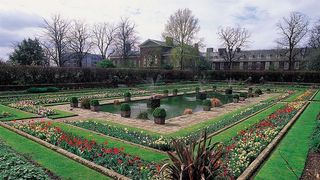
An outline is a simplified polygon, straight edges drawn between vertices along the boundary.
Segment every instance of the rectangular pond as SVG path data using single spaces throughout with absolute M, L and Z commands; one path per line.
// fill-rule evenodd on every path
M 180 116 L 182 115 L 184 110 L 188 108 L 193 110 L 193 112 L 203 111 L 202 100 L 200 100 L 196 99 L 196 95 L 194 94 L 187 94 L 189 95 L 184 95 L 172 97 L 162 98 L 161 101 L 161 105 L 160 107 L 165 109 L 167 113 L 167 115 L 166 119 L 172 118 L 175 117 Z M 140 100 L 138 101 L 134 101 L 127 103 L 130 105 L 131 109 L 131 118 L 137 118 L 140 113 L 143 112 L 148 112 L 148 117 L 151 121 L 153 118 L 152 113 L 152 109 L 147 107 L 147 100 Z M 224 104 L 232 102 L 232 95 L 225 95 L 218 93 L 210 92 L 212 93 L 207 93 L 207 99 L 210 99 L 214 97 L 217 98 Z M 108 104 L 106 105 L 102 105 L 101 107 L 101 111 L 106 112 L 117 114 L 120 114 L 120 105 Z

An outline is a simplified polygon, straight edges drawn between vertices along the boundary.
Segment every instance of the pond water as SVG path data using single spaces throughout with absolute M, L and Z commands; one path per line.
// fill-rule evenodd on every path
M 165 109 L 167 114 L 166 120 L 167 119 L 175 117 L 180 116 L 182 115 L 184 110 L 188 108 L 193 110 L 193 112 L 203 111 L 202 100 L 197 100 L 195 94 L 187 94 L 189 95 L 185 95 L 165 98 L 161 99 L 161 105 L 160 107 Z M 138 114 L 142 112 L 148 112 L 148 116 L 151 120 L 153 119 L 152 112 L 153 111 L 151 108 L 147 108 L 147 100 L 142 100 L 138 101 L 134 101 L 127 103 L 130 105 L 131 109 L 131 118 L 137 118 Z M 215 93 L 211 92 L 213 93 L 207 93 L 207 99 L 210 99 L 214 97 L 220 99 L 220 101 L 224 104 L 232 102 L 232 96 L 230 95 L 224 95 L 219 93 Z M 120 105 L 108 104 L 106 105 L 102 105 L 101 107 L 101 111 L 106 112 L 108 112 L 116 114 L 120 114 Z

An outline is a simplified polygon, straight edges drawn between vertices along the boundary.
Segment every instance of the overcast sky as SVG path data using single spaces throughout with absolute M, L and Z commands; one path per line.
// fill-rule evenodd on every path
M 275 25 L 283 16 L 287 16 L 292 11 L 299 11 L 309 16 L 312 23 L 320 17 L 320 0 L 88 0 L 0 0 L 0 58 L 7 59 L 10 52 L 12 52 L 12 44 L 21 40 L 29 37 L 33 38 L 41 33 L 41 26 L 43 22 L 43 18 L 49 18 L 53 15 L 58 13 L 68 19 L 79 19 L 91 24 L 99 22 L 117 22 L 122 17 L 128 17 L 136 23 L 141 42 L 149 38 L 161 40 L 161 33 L 163 32 L 165 23 L 170 15 L 180 8 L 189 8 L 200 21 L 200 31 L 199 36 L 204 38 L 206 47 L 218 48 L 220 44 L 217 38 L 217 29 L 222 26 L 239 25 L 248 28 L 252 35 L 250 41 L 252 42 L 249 49 L 263 49 L 276 47 L 275 40 L 278 36 Z

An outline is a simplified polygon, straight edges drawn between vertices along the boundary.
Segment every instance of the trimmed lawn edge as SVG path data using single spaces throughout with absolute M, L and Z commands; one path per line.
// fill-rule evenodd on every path
M 5 128 L 18 134 L 29 139 L 42 145 L 71 159 L 86 166 L 103 174 L 117 179 L 124 179 L 126 180 L 130 178 L 128 178 L 111 170 L 87 160 L 80 157 L 63 149 L 53 145 L 40 139 L 30 135 L 15 128 L 8 125 L 4 123 L 0 122 L 0 125 Z
M 238 178 L 239 179 L 250 179 L 254 173 L 260 166 L 268 157 L 285 136 L 292 126 L 300 116 L 309 104 L 311 102 L 306 102 L 303 106 L 286 125 L 282 129 L 279 133 L 268 145 L 256 158 L 246 169 Z
M 2 104 L 0 104 L 0 110 L 2 106 L 3 108 L 7 109 L 10 112 L 14 114 L 18 113 L 20 115 L 13 117 L 11 117 L 0 119 L 0 123 L 2 120 L 2 122 L 7 121 L 20 120 L 34 118 L 38 118 L 39 116 L 35 114 L 23 111 L 18 109 L 12 108 Z

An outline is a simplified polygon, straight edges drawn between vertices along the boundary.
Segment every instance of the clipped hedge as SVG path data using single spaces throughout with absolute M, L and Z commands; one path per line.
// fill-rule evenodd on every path
M 310 71 L 249 71 L 251 72 L 243 71 L 203 71 L 199 72 L 193 71 L 150 69 L 124 69 L 114 68 L 110 69 L 96 68 L 85 68 L 55 67 L 33 66 L 22 66 L 0 65 L 0 90 L 23 86 L 26 87 L 36 87 L 35 85 L 49 86 L 52 85 L 59 87 L 70 83 L 83 84 L 83 86 L 88 85 L 88 83 L 99 86 L 103 85 L 106 86 L 116 83 L 114 82 L 128 84 L 126 83 L 136 84 L 145 82 L 146 79 L 152 78 L 155 80 L 159 78 L 164 82 L 186 81 L 203 79 L 205 77 L 206 80 L 224 80 L 228 79 L 243 80 L 248 79 L 248 77 L 252 77 L 252 82 L 258 83 L 260 78 L 263 77 L 265 81 L 280 82 L 295 82 L 316 83 L 320 83 L 320 72 Z

